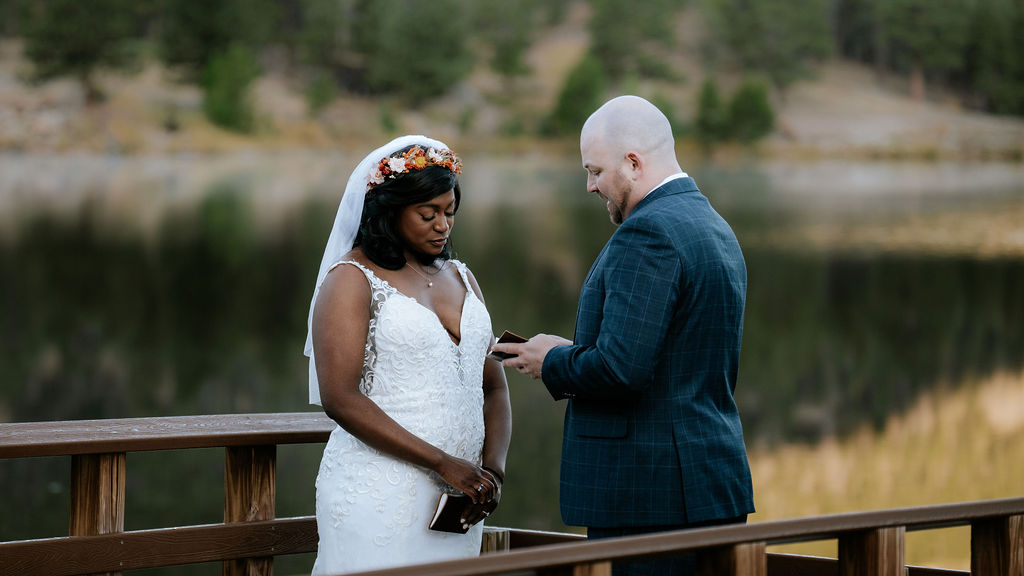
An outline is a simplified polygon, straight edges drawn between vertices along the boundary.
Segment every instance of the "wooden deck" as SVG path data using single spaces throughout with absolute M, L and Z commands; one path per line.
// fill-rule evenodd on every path
M 318 541 L 314 517 L 275 518 L 276 446 L 286 444 L 325 442 L 335 424 L 320 413 L 291 413 L 0 424 L 0 459 L 66 455 L 72 459 L 69 537 L 0 542 L 0 574 L 88 574 L 216 561 L 224 562 L 223 574 L 272 574 L 274 556 L 313 552 Z M 845 514 L 664 533 L 590 542 L 577 535 L 504 528 L 487 528 L 482 557 L 365 573 L 380 576 L 471 576 L 491 574 L 592 575 L 610 574 L 610 561 L 694 552 L 704 575 L 823 575 L 940 576 L 967 572 L 904 566 L 904 535 L 908 531 L 970 525 L 972 575 L 1024 576 L 1024 499 L 1018 498 Z M 225 498 L 223 523 L 124 532 L 126 452 L 225 447 Z M 770 545 L 826 539 L 838 540 L 838 559 L 767 553 Z

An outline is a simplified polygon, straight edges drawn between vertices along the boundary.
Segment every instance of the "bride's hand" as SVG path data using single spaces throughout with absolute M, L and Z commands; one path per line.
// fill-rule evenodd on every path
M 493 512 L 498 506 L 501 496 L 501 485 L 499 483 L 494 496 L 490 501 L 480 504 L 474 504 L 468 508 L 466 515 L 465 522 L 467 525 L 471 526 L 483 520 Z
M 483 505 L 499 495 L 499 486 L 491 475 L 478 466 L 468 461 L 448 455 L 437 471 L 440 476 L 451 486 L 469 496 L 473 500 L 474 504 Z

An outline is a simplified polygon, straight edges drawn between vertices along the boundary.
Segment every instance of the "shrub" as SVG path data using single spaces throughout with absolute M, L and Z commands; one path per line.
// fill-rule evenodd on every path
M 319 71 L 312 79 L 309 83 L 306 90 L 306 98 L 310 114 L 314 115 L 321 110 L 335 99 L 337 95 L 337 88 L 330 74 L 324 71 Z
M 206 117 L 214 124 L 233 131 L 247 133 L 252 131 L 254 124 L 254 115 L 249 96 L 249 86 L 258 75 L 257 64 L 245 49 L 234 44 L 228 50 L 212 59 L 206 69 L 203 84 L 205 90 L 203 108 Z
M 695 126 L 695 135 L 699 143 L 706 148 L 710 148 L 729 137 L 729 118 L 725 107 L 722 102 L 717 85 L 714 80 L 708 79 L 703 84 L 699 95 L 697 116 Z
M 600 105 L 606 82 L 603 67 L 593 55 L 587 54 L 570 72 L 560 93 L 554 110 L 546 123 L 545 132 L 554 135 L 561 135 L 578 132 L 591 113 Z
M 774 113 L 771 105 L 767 88 L 761 82 L 745 81 L 731 97 L 728 109 L 728 122 L 730 126 L 732 135 L 739 140 L 748 143 L 758 140 L 771 133 L 774 127 Z

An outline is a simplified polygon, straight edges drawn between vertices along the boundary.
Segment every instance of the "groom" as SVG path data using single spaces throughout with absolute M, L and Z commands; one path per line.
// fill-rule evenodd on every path
M 751 480 L 739 414 L 733 397 L 740 354 L 746 287 L 746 265 L 733 231 L 678 165 L 669 121 L 653 104 L 636 96 L 621 96 L 606 103 L 585 122 L 580 139 L 583 166 L 587 171 L 587 190 L 604 200 L 612 221 L 619 226 L 597 258 L 581 289 L 574 341 L 541 333 L 522 344 L 497 344 L 493 349 L 519 355 L 503 363 L 542 381 L 555 399 L 568 399 L 563 436 L 560 494 L 561 513 L 566 524 L 587 526 L 589 538 L 605 538 L 741 522 L 754 511 Z M 614 564 L 614 574 L 693 574 L 694 560 L 686 557 Z

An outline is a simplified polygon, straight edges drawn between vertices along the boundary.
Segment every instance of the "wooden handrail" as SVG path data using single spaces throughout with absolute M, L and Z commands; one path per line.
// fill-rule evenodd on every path
M 686 551 L 709 550 L 755 542 L 763 542 L 774 545 L 788 543 L 839 538 L 881 528 L 905 526 L 908 531 L 967 525 L 993 518 L 1015 517 L 1024 518 L 1024 497 L 974 502 L 852 513 L 660 533 L 614 539 L 560 544 L 524 550 L 514 550 L 496 557 L 484 557 L 403 568 L 365 572 L 359 576 L 410 576 L 414 574 L 425 576 L 475 576 L 527 570 L 537 570 L 556 565 L 570 565 L 671 555 Z
M 336 424 L 321 412 L 294 413 L 215 415 L 19 423 L 0 424 L 0 458 L 12 458 L 111 453 L 258 445 L 275 445 L 326 442 Z
M 59 576 L 151 568 L 205 562 L 228 561 L 244 558 L 303 553 L 316 551 L 316 520 L 312 516 L 253 522 L 205 525 L 133 531 L 89 536 L 64 537 L 0 543 L 0 574 L 44 574 Z
M 314 517 L 274 519 L 276 445 L 325 442 L 336 425 L 320 412 L 283 414 L 219 415 L 61 422 L 0 424 L 0 459 L 66 455 L 73 457 L 70 537 L 0 543 L 0 575 L 31 571 L 52 574 L 95 573 L 223 560 L 226 574 L 270 574 L 274 555 L 315 552 L 317 536 Z M 961 572 L 903 566 L 904 532 L 967 525 L 972 529 L 972 573 L 1024 576 L 1024 498 L 1003 499 L 844 514 L 672 532 L 588 542 L 581 535 L 510 529 L 489 530 L 491 549 L 512 549 L 501 554 L 364 573 L 379 576 L 474 576 L 512 572 L 606 574 L 612 560 L 658 557 L 693 551 L 706 573 L 758 576 L 792 573 L 821 576 L 867 573 L 924 576 L 967 574 Z M 125 452 L 212 447 L 225 447 L 225 522 L 221 524 L 123 532 Z M 765 546 L 823 539 L 839 539 L 839 559 L 765 553 Z

